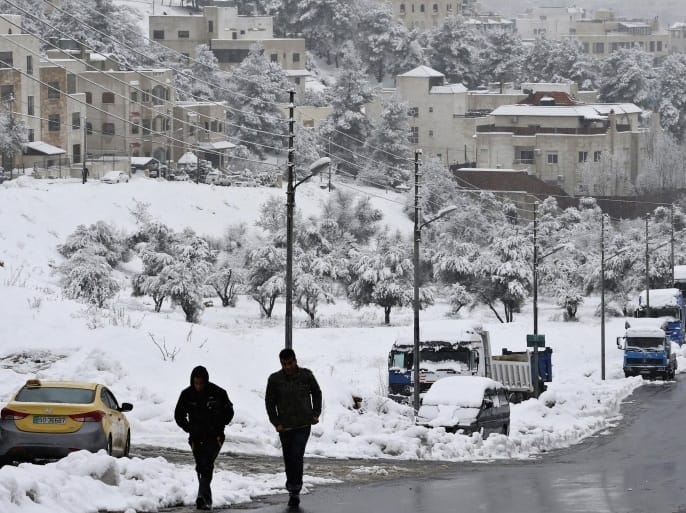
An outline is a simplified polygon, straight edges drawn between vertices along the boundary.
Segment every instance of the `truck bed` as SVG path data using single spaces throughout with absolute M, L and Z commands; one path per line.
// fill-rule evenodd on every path
M 492 356 L 492 374 L 493 379 L 503 384 L 509 390 L 513 392 L 532 392 L 534 391 L 531 373 L 531 367 L 526 354 L 521 355 Z

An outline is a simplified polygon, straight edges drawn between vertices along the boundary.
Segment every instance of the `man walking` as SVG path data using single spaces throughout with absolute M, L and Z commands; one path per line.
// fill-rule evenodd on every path
M 197 508 L 203 510 L 210 510 L 212 505 L 212 497 L 210 485 L 214 468 L 214 463 L 225 438 L 224 428 L 232 419 L 234 415 L 233 406 L 225 390 L 209 381 L 209 374 L 205 367 L 197 366 L 192 371 L 190 381 L 191 385 L 182 391 L 176 406 L 174 415 L 176 423 L 189 434 L 189 443 L 192 449 L 199 481 L 199 485 L 196 503 Z
M 285 349 L 280 352 L 279 357 L 282 369 L 270 375 L 268 379 L 265 401 L 269 419 L 279 434 L 281 442 L 286 474 L 286 488 L 289 493 L 288 506 L 296 508 L 300 503 L 299 494 L 302 488 L 304 451 L 310 434 L 311 426 L 318 423 L 322 405 L 322 396 L 320 388 L 314 376 L 310 370 L 298 367 L 295 352 L 291 349 Z

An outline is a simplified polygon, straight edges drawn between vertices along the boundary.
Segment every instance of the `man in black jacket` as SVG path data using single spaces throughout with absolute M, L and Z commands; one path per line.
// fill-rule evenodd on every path
M 199 487 L 196 503 L 197 509 L 210 509 L 212 504 L 211 483 L 215 460 L 224 441 L 224 428 L 232 420 L 234 413 L 232 404 L 225 390 L 209 381 L 209 375 L 205 367 L 197 366 L 192 371 L 190 380 L 191 385 L 182 391 L 176 406 L 174 415 L 176 423 L 189 434 L 189 443 L 192 449 L 199 481 Z
M 320 388 L 314 376 L 310 370 L 298 367 L 296 357 L 292 349 L 283 349 L 279 355 L 282 369 L 270 375 L 267 385 L 265 401 L 269 419 L 279 434 L 281 441 L 286 474 L 286 487 L 289 493 L 289 506 L 296 507 L 300 504 L 299 494 L 302 487 L 303 469 L 303 461 L 306 444 L 310 434 L 311 426 L 318 423 L 322 405 L 322 396 Z

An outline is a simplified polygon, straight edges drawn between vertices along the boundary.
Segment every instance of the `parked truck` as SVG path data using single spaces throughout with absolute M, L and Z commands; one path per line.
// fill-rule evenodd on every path
M 653 318 L 658 319 L 659 326 L 665 331 L 671 340 L 681 346 L 684 342 L 686 315 L 683 293 L 677 288 L 670 288 L 666 289 L 649 289 L 649 305 L 648 302 L 648 295 L 645 290 L 641 292 L 638 299 L 638 307 L 635 312 L 635 317 L 640 318 Z
M 505 386 L 513 402 L 534 396 L 533 377 L 533 355 L 530 351 L 514 352 L 503 350 L 502 356 L 492 356 L 489 333 L 476 323 L 461 322 L 451 326 L 422 328 L 420 344 L 420 370 L 419 374 L 420 394 L 426 392 L 436 381 L 445 377 L 459 375 L 470 375 L 488 377 L 500 382 Z M 388 395 L 391 399 L 405 403 L 410 402 L 413 395 L 414 385 L 413 366 L 414 358 L 414 341 L 411 334 L 400 336 L 392 346 L 388 360 Z M 539 374 L 541 382 L 540 391 L 545 389 L 544 382 L 552 381 L 551 349 L 539 351 Z
M 625 336 L 617 338 L 617 347 L 624 351 L 623 368 L 626 377 L 638 375 L 653 378 L 660 376 L 664 379 L 673 379 L 677 369 L 676 355 L 672 350 L 672 342 L 669 335 L 659 324 L 646 319 L 642 322 L 628 321 Z

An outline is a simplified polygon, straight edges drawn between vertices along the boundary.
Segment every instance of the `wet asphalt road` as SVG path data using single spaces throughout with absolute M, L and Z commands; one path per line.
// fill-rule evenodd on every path
M 499 513 L 686 513 L 686 396 L 683 385 L 674 382 L 662 385 L 647 385 L 637 390 L 623 407 L 624 421 L 608 435 L 595 437 L 575 447 L 549 454 L 536 461 L 480 464 L 460 464 L 438 468 L 433 473 L 428 467 L 418 475 L 369 484 L 349 484 L 316 488 L 313 493 L 302 497 L 301 513 L 474 513 L 478 512 Z M 288 511 L 284 504 L 285 498 L 277 495 L 252 504 L 251 513 L 280 513 Z

